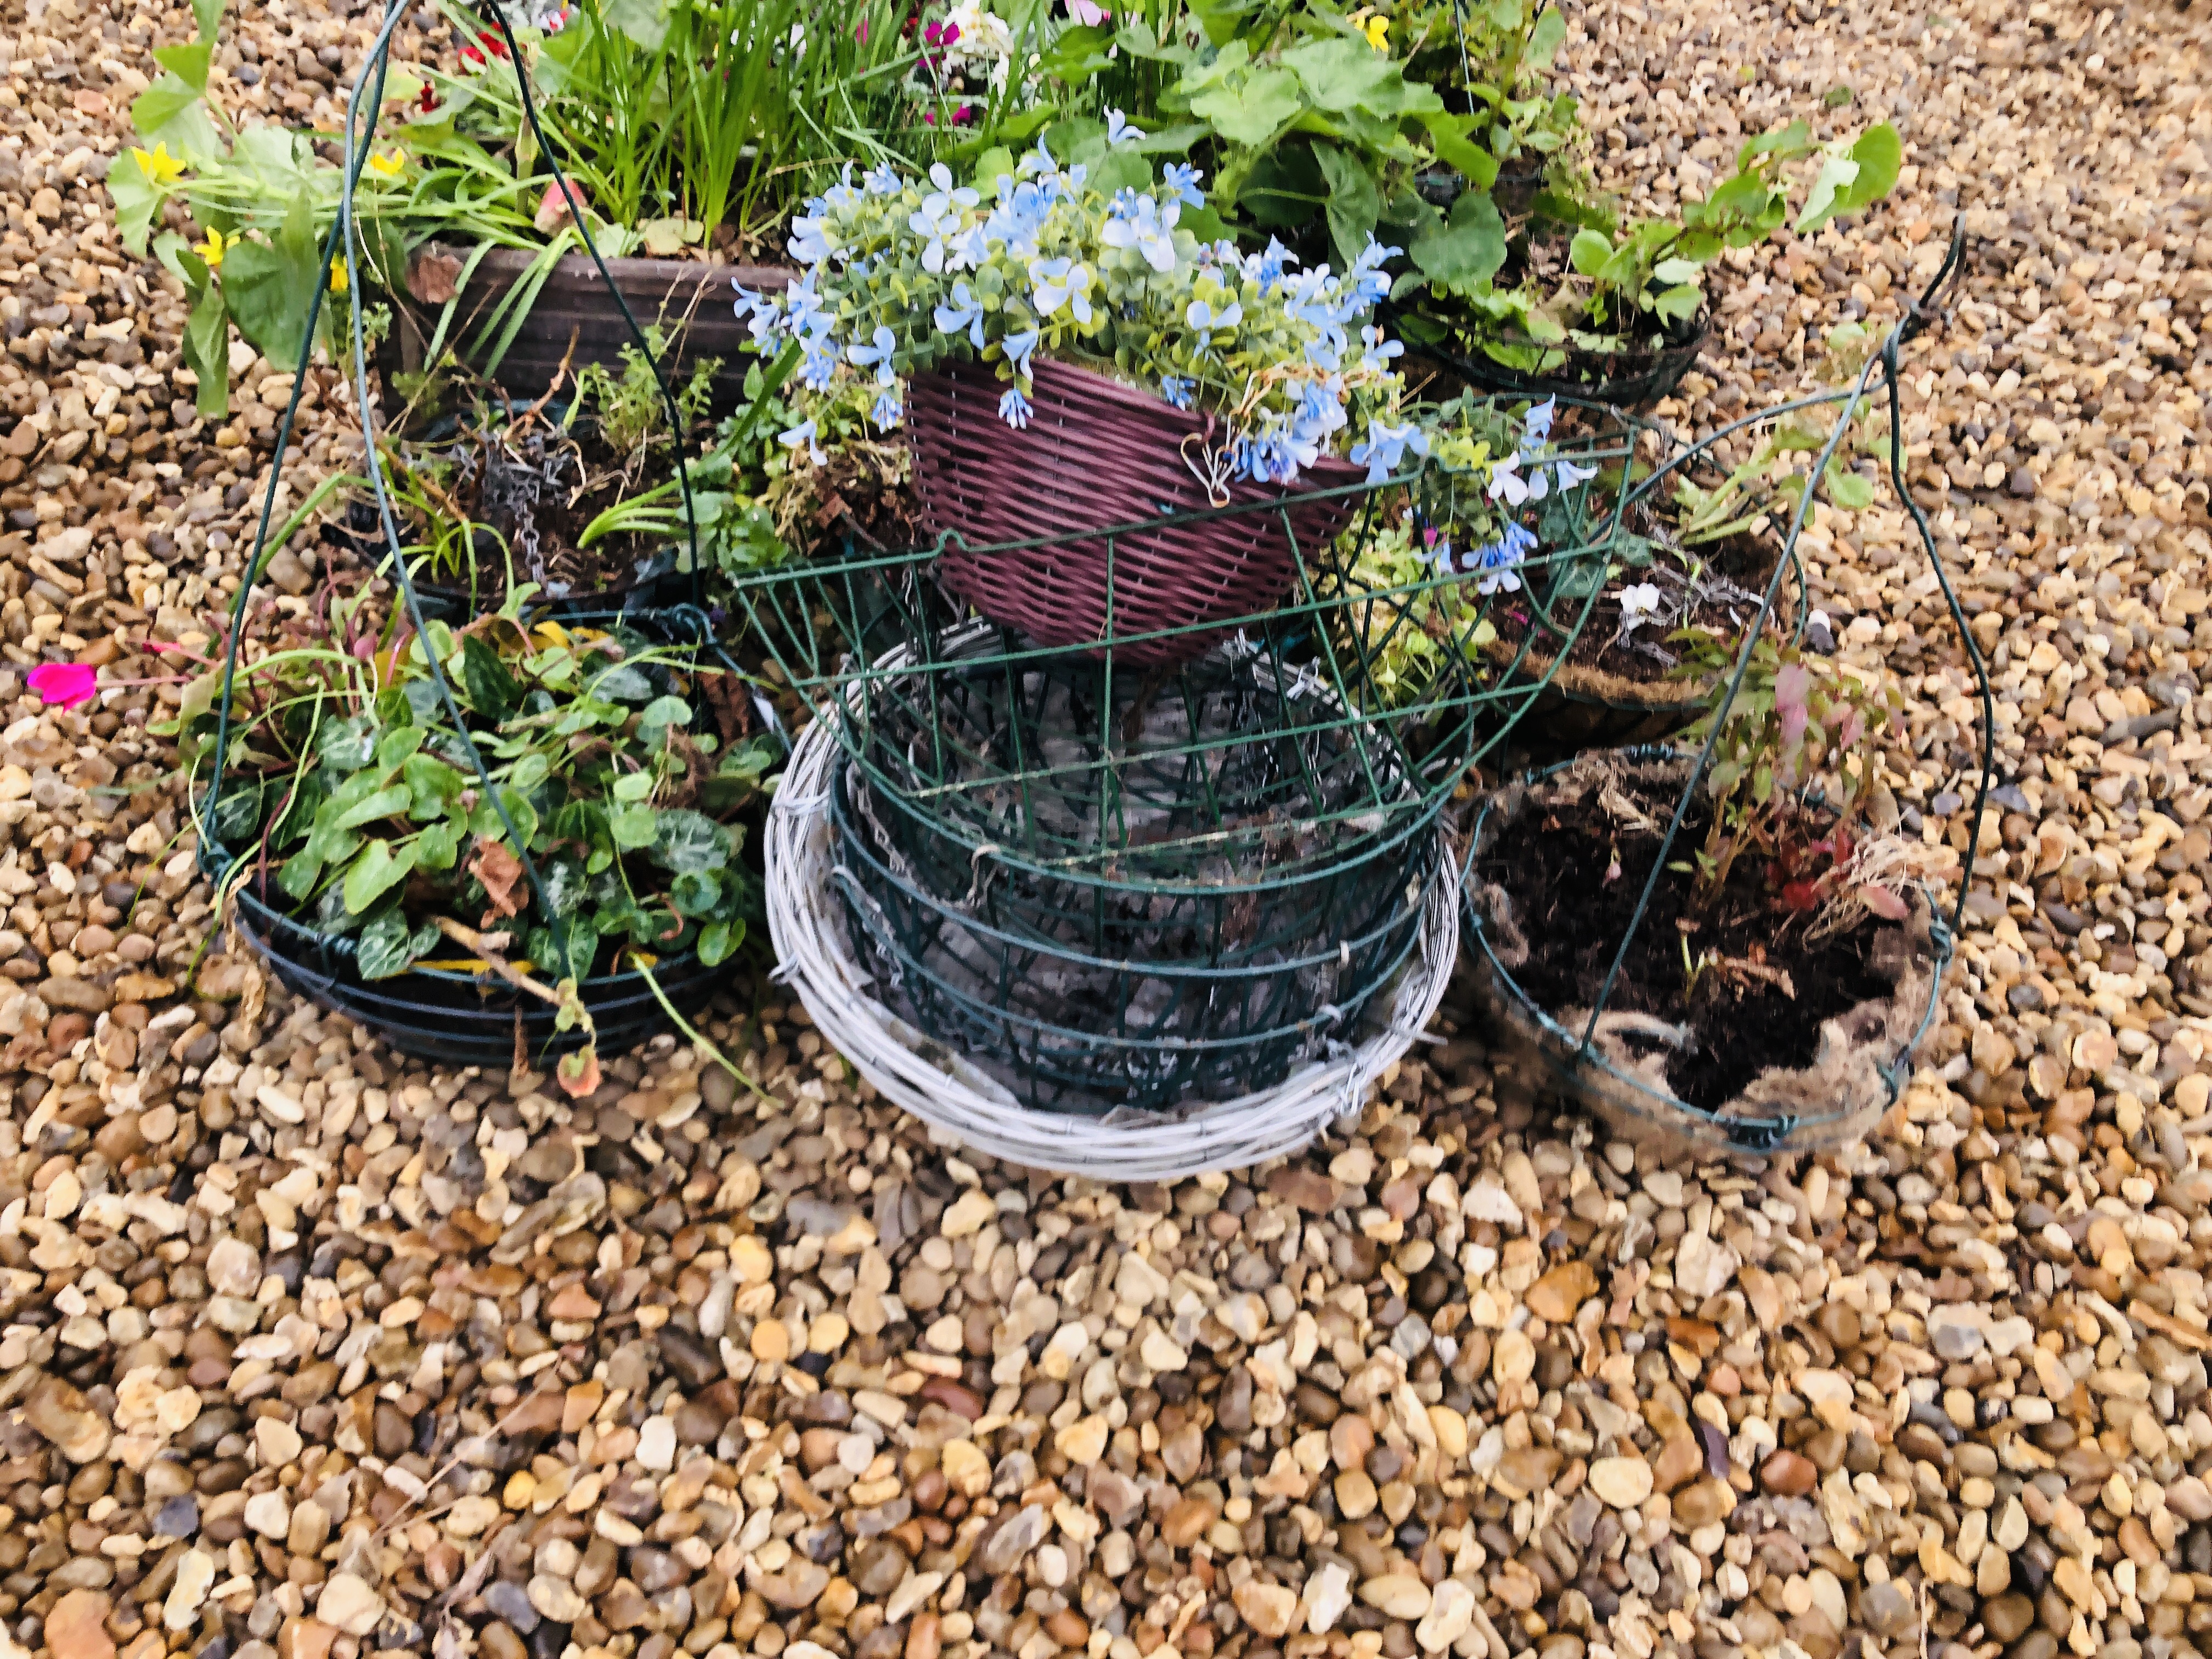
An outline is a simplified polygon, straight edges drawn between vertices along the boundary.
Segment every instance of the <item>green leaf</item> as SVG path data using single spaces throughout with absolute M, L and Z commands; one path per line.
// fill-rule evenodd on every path
M 320 880 L 323 861 L 303 852 L 285 861 L 278 872 L 277 883 L 280 888 L 296 902 L 304 903 L 313 893 Z
M 732 921 L 714 921 L 702 926 L 696 948 L 700 960 L 707 967 L 717 966 L 732 954 L 744 940 L 746 926 L 742 919 Z
M 106 180 L 113 204 L 118 231 L 126 247 L 140 257 L 146 253 L 152 220 L 165 195 L 126 152 L 115 159 Z M 182 246 L 182 238 L 176 238 L 177 246 Z
M 653 837 L 655 860 L 666 868 L 679 874 L 720 869 L 726 865 L 732 854 L 730 838 L 722 827 L 697 811 L 676 808 L 659 814 L 657 834 Z
M 441 872 L 452 869 L 456 862 L 459 845 L 457 827 L 450 820 L 442 820 L 427 825 L 418 835 L 412 844 L 415 853 L 415 868 L 426 871 Z
M 1469 141 L 1466 135 L 1470 118 L 1440 112 L 1423 117 L 1436 157 L 1460 173 L 1473 188 L 1486 191 L 1494 185 L 1500 164 L 1491 154 Z
M 634 802 L 647 799 L 652 793 L 654 783 L 653 776 L 648 772 L 640 771 L 623 775 L 614 781 L 610 793 L 616 800 L 625 802 Z
M 1850 156 L 1859 170 L 1846 189 L 1839 191 L 1832 204 L 1832 214 L 1853 214 L 1887 197 L 1896 183 L 1902 162 L 1902 142 L 1893 125 L 1883 122 L 1868 129 L 1853 145 Z M 1807 214 L 1799 220 L 1798 234 L 1805 234 L 1812 206 L 1808 200 Z
M 1014 175 L 1018 164 L 1012 152 L 1002 144 L 986 149 L 977 159 L 969 182 L 987 197 L 995 192 L 997 179 Z M 757 397 L 748 384 L 748 397 Z
M 1831 155 L 1826 158 L 1796 225 L 1795 232 L 1802 236 L 1834 215 L 1839 196 L 1849 191 L 1857 179 L 1860 170 L 1859 163 L 1845 155 Z
M 528 939 L 531 957 L 544 975 L 550 978 L 583 980 L 588 977 L 599 949 L 599 932 L 587 916 L 580 914 L 557 919 L 548 927 L 532 928 Z
M 1343 270 L 1350 267 L 1372 236 L 1381 210 L 1381 198 L 1375 179 L 1360 160 L 1332 143 L 1316 142 L 1313 149 L 1329 191 L 1326 213 L 1334 246 Z
M 696 920 L 704 919 L 711 915 L 721 900 L 721 885 L 718 876 L 713 870 L 679 873 L 670 886 L 670 901 L 679 914 Z
M 1747 169 L 1758 158 L 1771 155 L 1785 161 L 1805 154 L 1814 146 L 1809 125 L 1802 119 L 1796 119 L 1781 128 L 1773 130 L 1747 143 L 1739 149 L 1738 170 Z
M 225 9 L 226 0 L 191 0 L 199 40 L 212 46 L 217 40 L 221 21 Z
M 223 289 L 209 280 L 199 292 L 187 317 L 182 345 L 184 359 L 198 380 L 194 408 L 202 416 L 220 419 L 228 412 L 228 320 Z
M 1828 496 L 1834 506 L 1844 511 L 1858 512 L 1871 505 L 1874 498 L 1874 489 L 1870 481 L 1848 468 L 1832 462 L 1826 474 Z
M 1703 263 L 1677 256 L 1658 262 L 1653 268 L 1652 276 L 1657 282 L 1671 285 L 1695 283 L 1700 278 Z
M 626 803 L 610 809 L 607 814 L 610 834 L 616 846 L 623 850 L 633 850 L 653 845 L 656 840 L 657 816 L 651 805 L 641 803 Z
M 378 790 L 345 808 L 334 820 L 334 827 L 340 830 L 354 829 L 381 819 L 398 817 L 407 812 L 412 802 L 412 792 L 403 784 Z
M 1217 86 L 1191 100 L 1192 112 L 1207 120 L 1222 138 L 1232 143 L 1257 147 L 1266 144 L 1305 107 L 1298 76 L 1278 65 L 1252 75 L 1239 87 Z
M 416 854 L 415 845 L 410 841 L 395 854 L 388 842 L 380 838 L 369 840 L 347 870 L 342 887 L 346 910 L 356 915 L 367 913 L 383 895 L 404 880 L 412 870 Z
M 1566 26 L 1562 7 L 1551 6 L 1541 14 L 1530 31 L 1523 55 L 1523 63 L 1540 69 L 1548 66 L 1565 38 Z
M 149 149 L 158 143 L 167 143 L 172 154 L 201 165 L 221 159 L 222 146 L 199 92 L 175 73 L 165 73 L 134 100 L 130 110 L 133 125 Z
M 1583 275 L 1595 278 L 1603 271 L 1613 252 L 1610 240 L 1596 231 L 1585 229 L 1577 232 L 1570 245 L 1570 261 L 1575 270 Z
M 1507 228 L 1492 198 L 1486 191 L 1464 191 L 1452 206 L 1449 228 L 1417 240 L 1408 252 L 1415 264 L 1432 280 L 1456 289 L 1488 281 L 1503 265 L 1508 249 Z
M 605 25 L 620 32 L 648 52 L 658 52 L 665 42 L 669 25 L 667 0 L 606 0 L 602 14 Z
M 387 770 L 401 765 L 421 749 L 425 732 L 421 726 L 401 726 L 386 732 L 378 739 L 375 753 L 378 768 Z
M 280 228 L 271 241 L 241 240 L 224 258 L 223 285 L 232 317 L 241 335 L 275 365 L 296 365 L 302 353 L 311 306 L 323 275 L 308 192 L 303 187 L 293 198 Z
M 205 40 L 194 44 L 156 48 L 152 54 L 157 63 L 187 85 L 195 95 L 204 95 L 211 61 L 212 46 Z
M 356 964 L 362 978 L 374 980 L 391 977 L 408 969 L 415 958 L 413 933 L 396 904 L 379 913 L 366 924 L 356 945 Z
M 592 692 L 596 696 L 617 702 L 643 704 L 650 701 L 654 695 L 651 683 L 641 671 L 635 667 L 625 665 L 613 669 L 599 677 L 595 683 Z
M 495 649 L 480 635 L 471 634 L 462 636 L 460 679 L 473 711 L 494 722 L 506 719 L 520 702 L 520 687 Z

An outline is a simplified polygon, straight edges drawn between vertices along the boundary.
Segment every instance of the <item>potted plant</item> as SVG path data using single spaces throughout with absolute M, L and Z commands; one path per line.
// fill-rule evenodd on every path
M 915 451 L 915 493 L 927 527 L 962 539 L 945 550 L 945 579 L 984 613 L 1053 645 L 1151 635 L 1130 652 L 1166 661 L 1204 647 L 1206 624 L 1267 610 L 1290 586 L 1296 545 L 1319 546 L 1352 509 L 1344 494 L 1303 501 L 1285 531 L 1278 515 L 1240 514 L 1165 524 L 1171 516 L 1383 478 L 1425 441 L 1399 414 L 1395 349 L 1368 320 L 1388 251 L 1372 243 L 1347 271 L 1302 270 L 1280 246 L 1248 257 L 1225 243 L 1202 243 L 1179 222 L 1195 182 L 1178 173 L 1162 183 L 1104 193 L 1041 147 L 1009 171 L 963 187 L 942 163 L 920 182 L 884 167 L 841 183 L 794 222 L 793 250 L 809 262 L 804 278 L 779 295 L 740 296 L 762 344 L 798 343 L 800 383 L 817 395 L 860 381 L 872 392 L 878 426 L 906 426 Z M 817 433 L 805 422 L 785 434 L 796 453 L 815 453 Z M 1057 541 L 1049 562 L 1007 544 L 1051 538 Z M 1143 526 L 1070 542 L 1073 532 Z
M 731 820 L 756 795 L 769 751 L 710 729 L 703 682 L 714 673 L 690 647 L 522 618 L 527 591 L 517 591 L 502 611 L 462 627 L 369 629 L 362 597 L 279 610 L 270 631 L 188 687 L 178 721 L 180 764 L 195 781 L 204 858 L 237 906 L 239 922 L 294 988 L 362 1019 L 404 1049 L 458 1063 L 489 1064 L 533 1052 L 563 1053 L 559 1079 L 574 1094 L 597 1087 L 596 1043 L 638 1042 L 672 1011 L 702 1002 L 757 911 L 757 880 L 742 860 L 743 828 Z
M 1864 816 L 1878 774 L 1878 747 L 1899 701 L 1893 688 L 1759 639 L 1738 693 L 1730 686 L 1738 647 L 1707 632 L 1679 634 L 1688 671 L 1716 686 L 1693 741 L 1712 740 L 1711 766 L 1700 774 L 1689 754 L 1646 750 L 1597 753 L 1522 780 L 1486 803 L 1476 825 L 1469 907 L 1485 1000 L 1567 1089 L 1632 1127 L 1758 1151 L 1832 1143 L 1863 1130 L 1888 1103 L 1930 1006 L 1941 967 L 1930 939 L 1928 848 L 1871 830 Z M 1623 936 L 1648 882 L 1649 907 Z
M 1902 155 L 1898 134 L 1886 122 L 1869 128 L 1850 143 L 1818 146 L 1802 120 L 1749 142 L 1739 152 L 1737 171 L 1704 200 L 1686 203 L 1677 218 L 1617 227 L 1604 204 L 1546 195 L 1548 208 L 1513 233 L 1488 196 L 1471 189 L 1451 204 L 1448 221 L 1463 240 L 1449 270 L 1413 246 L 1412 266 L 1394 285 L 1394 321 L 1411 343 L 1480 387 L 1529 394 L 1573 396 L 1629 408 L 1668 394 L 1694 362 L 1705 334 L 1705 266 L 1724 248 L 1749 246 L 1775 233 L 1788 217 L 1788 162 L 1819 151 L 1822 164 L 1791 228 L 1800 237 L 1881 199 L 1895 182 Z

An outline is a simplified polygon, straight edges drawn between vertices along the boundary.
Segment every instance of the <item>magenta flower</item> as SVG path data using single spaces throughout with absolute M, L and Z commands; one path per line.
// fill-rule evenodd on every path
M 1811 673 L 1802 664 L 1792 663 L 1784 667 L 1776 676 L 1774 685 L 1775 703 L 1781 718 L 1782 737 L 1784 746 L 1794 750 L 1804 737 L 1810 714 L 1808 698 L 1813 684 Z
M 97 690 L 97 672 L 91 666 L 72 663 L 48 663 L 33 669 L 27 677 L 27 684 L 48 706 L 59 705 L 73 708 L 94 698 Z

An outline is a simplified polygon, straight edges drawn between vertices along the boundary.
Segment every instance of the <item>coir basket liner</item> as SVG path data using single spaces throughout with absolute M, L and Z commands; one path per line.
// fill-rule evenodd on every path
M 1291 591 L 1299 556 L 1326 544 L 1343 528 L 1362 498 L 1352 491 L 1365 473 L 1348 462 L 1326 458 L 1304 472 L 1295 494 L 1261 483 L 1202 483 L 1221 441 L 1217 422 L 1095 372 L 1040 358 L 1033 368 L 1033 413 L 1024 428 L 1013 429 L 998 414 L 1004 386 L 989 365 L 959 364 L 912 378 L 907 422 L 915 458 L 914 489 L 930 534 L 957 536 L 939 561 L 945 584 L 985 616 L 1050 647 L 1093 647 L 1114 639 L 1116 659 L 1146 665 L 1175 664 L 1201 653 L 1218 635 L 1206 625 L 1267 611 Z M 1160 521 L 1191 513 L 1207 515 L 1173 524 Z

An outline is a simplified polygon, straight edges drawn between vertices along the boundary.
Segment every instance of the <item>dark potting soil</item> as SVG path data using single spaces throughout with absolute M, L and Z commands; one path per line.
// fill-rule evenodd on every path
M 1673 673 L 1671 662 L 1617 641 L 1621 612 L 1618 594 L 1621 587 L 1650 578 L 1644 572 L 1629 571 L 1599 597 L 1565 656 L 1568 665 L 1598 670 L 1643 685 L 1660 685 Z M 1710 569 L 1753 596 L 1762 593 L 1774 568 L 1778 537 L 1742 532 L 1698 550 Z M 1659 643 L 1671 659 L 1679 655 L 1674 647 L 1664 645 L 1664 635 L 1680 627 L 1698 626 L 1733 640 L 1756 611 L 1756 600 L 1716 596 L 1662 628 L 1646 627 L 1642 632 L 1647 641 Z M 1491 616 L 1501 642 L 1516 650 L 1537 613 L 1526 592 L 1494 600 Z M 1541 623 L 1531 655 L 1547 658 L 1581 612 L 1578 599 L 1556 607 L 1556 626 Z M 1649 520 L 1638 526 L 1632 508 L 1629 528 L 1650 537 L 1657 526 Z M 1697 689 L 1684 683 L 1680 700 L 1694 701 Z M 1778 610 L 1795 594 L 1787 590 L 1778 597 Z M 1671 513 L 1655 516 L 1671 521 Z M 1656 559 L 1672 556 L 1657 551 Z
M 1692 879 L 1686 872 L 1666 872 L 1623 965 L 1607 1007 L 1690 1025 L 1694 1034 L 1692 1054 L 1670 1069 L 1670 1083 L 1682 1100 L 1705 1111 L 1723 1106 L 1768 1068 L 1802 1069 L 1814 1060 L 1821 1023 L 1895 988 L 1868 964 L 1877 922 L 1808 945 L 1803 933 L 1812 916 L 1781 908 L 1767 891 L 1763 862 L 1740 858 L 1719 899 L 1702 918 L 1686 914 Z M 1592 1006 L 1656 856 L 1674 799 L 1631 787 L 1626 791 L 1662 830 L 1618 830 L 1591 794 L 1572 807 L 1547 807 L 1532 799 L 1516 822 L 1501 829 L 1480 861 L 1480 874 L 1510 895 L 1531 954 L 1514 977 L 1535 1004 L 1557 1018 L 1564 1009 Z M 1693 961 L 1703 952 L 1787 975 L 1789 989 L 1756 975 L 1713 968 L 1704 972 L 1686 1009 L 1683 939 Z M 1669 862 L 1688 862 L 1705 834 L 1709 815 L 1692 809 Z M 1621 874 L 1606 879 L 1617 851 Z

